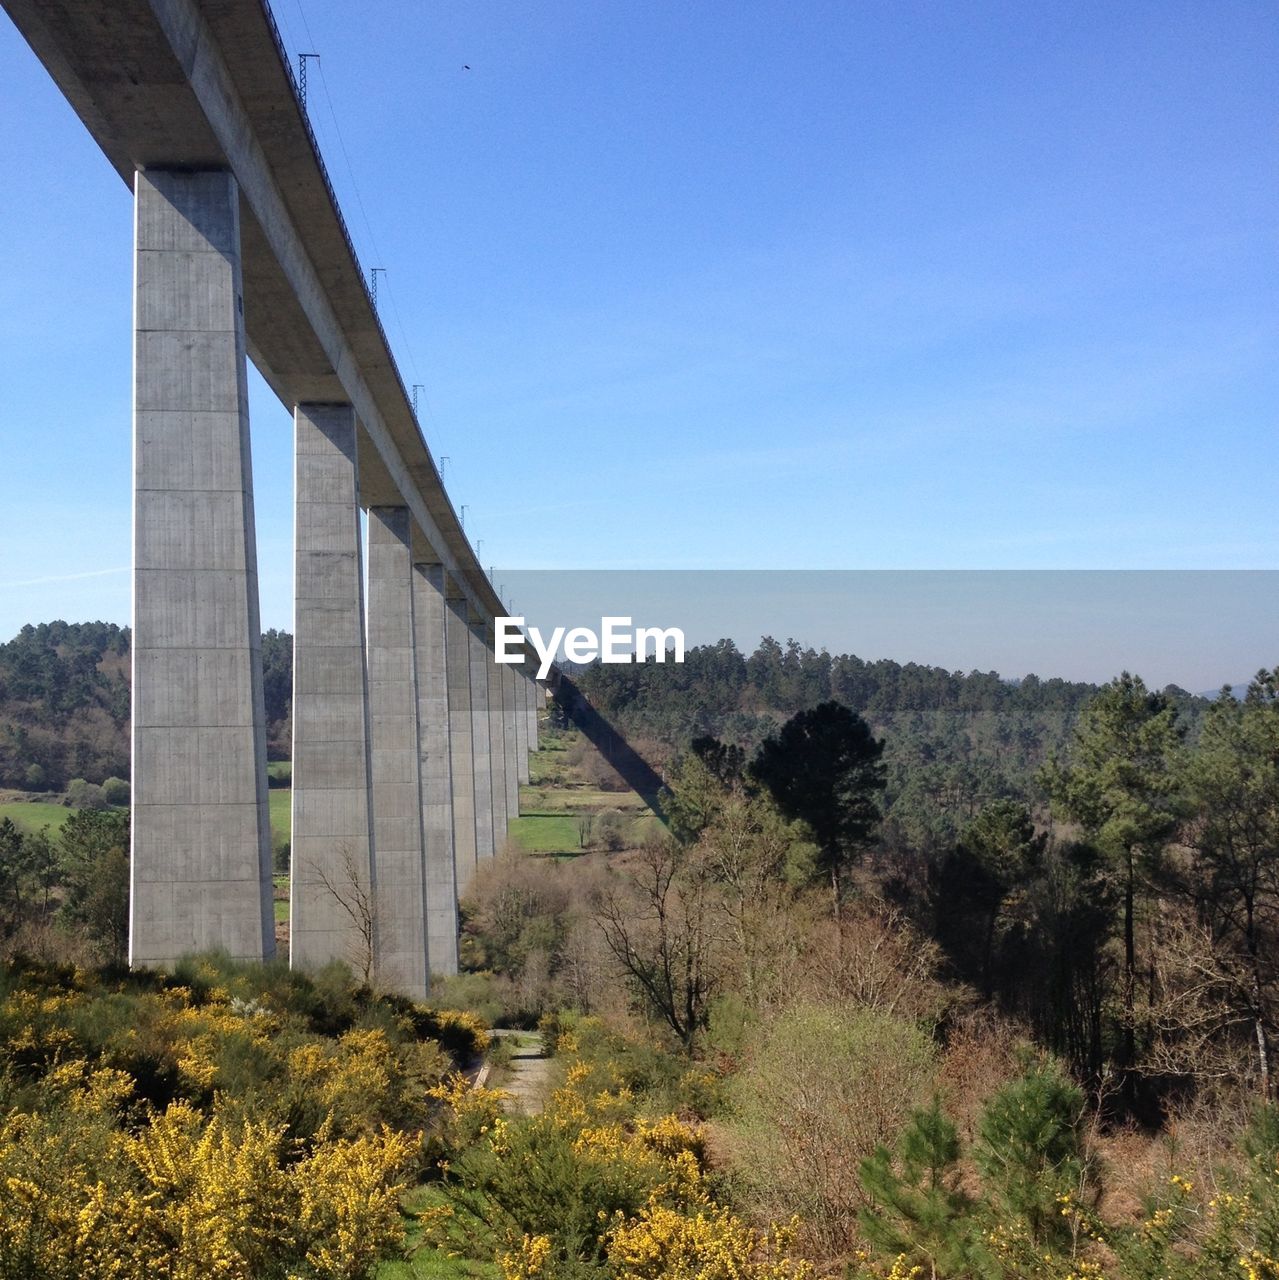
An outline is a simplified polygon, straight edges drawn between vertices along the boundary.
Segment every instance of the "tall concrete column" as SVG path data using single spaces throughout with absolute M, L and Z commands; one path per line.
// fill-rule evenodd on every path
M 538 717 L 539 705 L 543 700 L 542 689 L 534 675 L 530 674 L 528 678 L 528 692 L 529 742 L 531 751 L 539 751 L 539 721 Z
M 475 759 L 474 755 L 469 644 L 470 634 L 467 622 L 467 605 L 463 599 L 448 598 L 447 602 L 446 629 L 446 656 L 449 722 L 449 741 L 452 788 L 453 838 L 457 893 L 462 896 L 469 888 L 476 866 Z
M 313 970 L 335 959 L 345 960 L 361 976 L 374 958 L 373 868 L 370 823 L 369 730 L 356 428 L 355 413 L 349 405 L 305 404 L 295 409 L 295 562 L 290 953 L 292 966 Z
M 494 856 L 494 835 L 495 831 L 492 780 L 492 755 L 490 749 L 489 695 L 487 650 L 483 623 L 471 621 L 468 626 L 472 717 L 476 844 L 477 861 L 482 862 Z
M 453 837 L 453 800 L 452 767 L 449 743 L 450 723 L 446 653 L 446 577 L 443 565 L 418 563 L 414 567 L 414 619 L 417 668 L 422 816 L 426 881 L 428 966 L 430 974 L 449 975 L 458 973 L 458 936 L 457 891 Z
M 265 731 L 241 282 L 238 187 L 229 172 L 182 172 L 138 170 L 135 183 L 134 520 L 130 960 L 133 965 L 168 965 L 184 954 L 219 947 L 238 959 L 259 959 L 274 953 L 270 834 L 267 800 Z
M 513 715 L 516 731 L 516 740 L 518 775 L 519 784 L 529 784 L 529 750 L 526 679 L 520 667 L 512 666 L 510 669 L 513 680 L 514 692 L 514 710 Z
M 494 852 L 499 855 L 504 851 L 507 837 L 507 823 L 510 816 L 509 797 L 506 779 L 507 765 L 504 697 L 503 693 L 505 667 L 496 663 L 492 649 L 485 649 L 485 662 L 488 696 L 493 823 L 494 829 Z
M 374 865 L 377 923 L 377 975 L 382 986 L 414 999 L 424 998 L 428 987 L 425 874 L 423 848 L 418 711 L 416 675 L 410 518 L 406 507 L 382 507 L 369 510 L 368 619 L 368 653 Z
M 518 732 L 516 702 L 516 675 L 513 665 L 498 665 L 501 676 L 503 707 L 503 723 L 505 738 L 505 767 L 507 808 L 508 820 L 519 816 L 520 755 L 518 741 Z M 527 771 L 525 767 L 523 780 L 527 780 Z

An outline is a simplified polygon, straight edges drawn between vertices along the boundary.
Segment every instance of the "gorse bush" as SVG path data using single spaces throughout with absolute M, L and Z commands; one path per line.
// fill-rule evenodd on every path
M 813 1274 L 810 1266 L 786 1258 L 793 1234 L 790 1225 L 758 1229 L 738 1217 L 714 1197 L 702 1127 L 671 1114 L 646 1114 L 638 1096 L 606 1059 L 584 1055 L 578 1034 L 589 1041 L 601 1035 L 598 1025 L 584 1019 L 577 1030 L 561 1030 L 557 1045 L 567 1074 L 539 1115 L 504 1116 L 499 1096 L 455 1080 L 434 1091 L 448 1110 L 438 1134 L 437 1179 L 419 1216 L 423 1240 L 456 1256 L 498 1260 L 504 1280 L 585 1280 L 592 1277 L 638 1280 L 803 1280 Z
M 367 1276 L 404 1235 L 398 1200 L 406 1178 L 423 1158 L 422 1133 L 436 1106 L 429 1093 L 448 1073 L 453 1060 L 421 1030 L 439 1027 L 470 1057 L 484 1036 L 475 1022 L 375 998 L 332 970 L 315 982 L 275 965 L 245 967 L 212 957 L 187 963 L 173 976 L 7 966 L 0 973 L 0 1279 L 53 1280 L 88 1277 L 259 1280 L 353 1280 Z

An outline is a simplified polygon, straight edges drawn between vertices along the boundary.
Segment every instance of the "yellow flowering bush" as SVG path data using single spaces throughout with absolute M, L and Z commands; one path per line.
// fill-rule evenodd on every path
M 1 968 L 0 981 L 0 1278 L 28 1280 L 361 1280 L 402 1243 L 404 1222 L 398 1204 L 407 1173 L 421 1156 L 421 1127 L 434 1104 L 426 1092 L 443 1079 L 446 1060 L 436 1044 L 417 1040 L 415 1024 L 398 1009 L 335 983 L 321 993 L 305 978 L 269 966 L 236 968 L 215 959 L 191 966 L 180 983 L 152 974 L 99 976 L 86 971 Z M 315 1029 L 336 1024 L 337 1035 Z
M 811 1263 L 790 1261 L 782 1255 L 793 1241 L 793 1227 L 776 1227 L 760 1233 L 723 1208 L 710 1203 L 690 1214 L 653 1200 L 635 1218 L 616 1226 L 609 1237 L 609 1259 L 619 1280 L 803 1280 L 814 1275 Z
M 793 1227 L 757 1231 L 713 1200 L 707 1177 L 705 1137 L 700 1127 L 672 1114 L 653 1117 L 640 1114 L 639 1101 L 614 1064 L 580 1058 L 573 1032 L 562 1033 L 557 1046 L 565 1068 L 563 1084 L 551 1093 L 540 1115 L 501 1116 L 499 1098 L 488 1090 L 471 1090 L 456 1078 L 434 1091 L 446 1112 L 441 1124 L 449 1154 L 436 1165 L 439 1179 L 420 1221 L 423 1240 L 449 1253 L 497 1260 L 504 1280 L 570 1280 L 592 1276 L 634 1280 L 806 1280 L 812 1268 L 786 1260 L 793 1237 Z

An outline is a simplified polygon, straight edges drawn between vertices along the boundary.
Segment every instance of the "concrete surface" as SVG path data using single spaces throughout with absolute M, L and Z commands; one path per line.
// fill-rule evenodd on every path
M 449 746 L 450 723 L 446 659 L 446 575 L 442 564 L 414 564 L 413 580 L 423 834 L 426 884 L 428 964 L 430 974 L 451 975 L 458 972 L 458 926 L 452 802 L 452 767 Z
M 459 896 L 466 892 L 474 875 L 476 862 L 475 764 L 472 737 L 472 710 L 469 655 L 470 635 L 466 617 L 467 607 L 464 600 L 450 596 L 447 600 L 446 635 L 446 652 L 450 729 L 449 740 L 453 794 L 453 833 L 456 883 Z
M 218 947 L 241 959 L 259 959 L 274 952 L 272 897 L 258 599 L 239 253 L 238 188 L 229 172 L 173 173 L 158 171 L 138 175 L 135 206 L 134 561 L 132 729 L 133 773 L 130 956 L 132 964 L 170 964 L 185 953 Z
M 477 863 L 494 857 L 494 837 L 495 833 L 490 735 L 488 663 L 484 623 L 471 620 L 468 627 L 471 686 L 476 845 Z
M 369 946 L 366 927 L 351 910 L 359 897 L 370 895 L 372 882 L 368 701 L 356 425 L 353 408 L 340 405 L 299 405 L 295 411 L 295 575 L 292 722 L 292 814 L 290 912 L 290 957 L 292 966 L 314 971 L 336 958 L 362 974 Z
M 375 898 L 377 922 L 377 978 L 383 987 L 414 999 L 424 999 L 428 986 L 425 877 L 413 604 L 410 516 L 405 507 L 374 507 L 368 515 L 368 617 L 367 628 Z

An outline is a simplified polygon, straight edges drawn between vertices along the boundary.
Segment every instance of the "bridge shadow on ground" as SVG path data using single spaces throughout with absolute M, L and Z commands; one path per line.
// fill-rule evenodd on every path
M 633 749 L 622 733 L 595 709 L 569 676 L 557 668 L 553 668 L 548 682 L 553 696 L 568 723 L 579 729 L 623 780 L 659 818 L 663 817 L 659 797 L 664 782 L 656 770 Z

